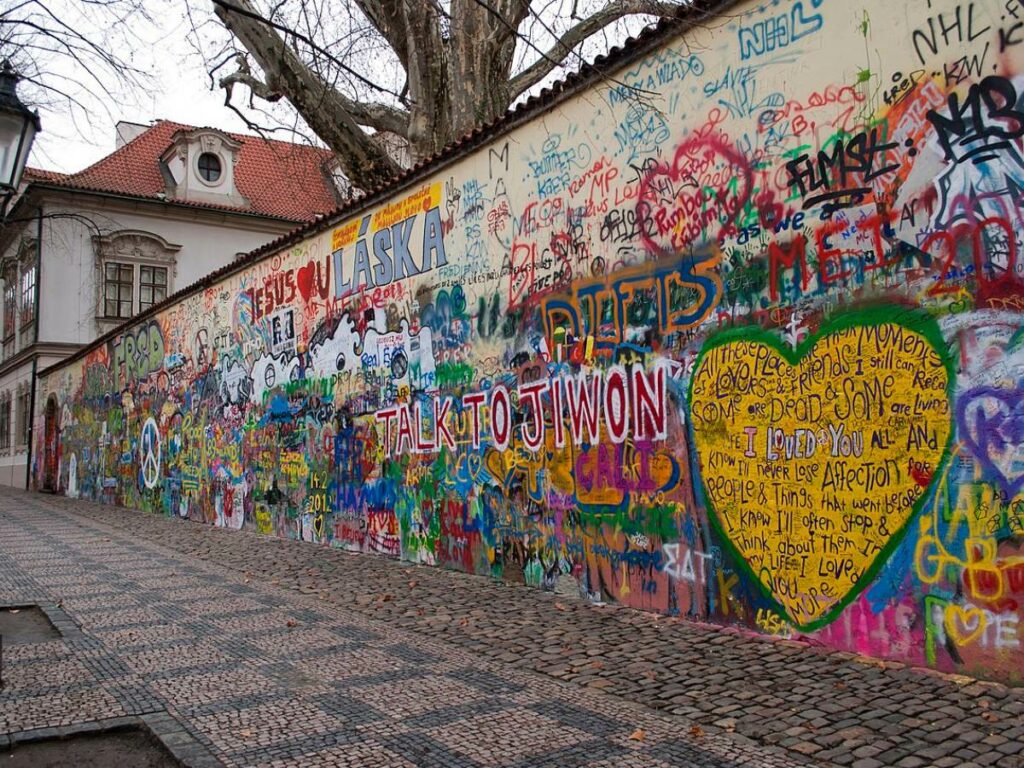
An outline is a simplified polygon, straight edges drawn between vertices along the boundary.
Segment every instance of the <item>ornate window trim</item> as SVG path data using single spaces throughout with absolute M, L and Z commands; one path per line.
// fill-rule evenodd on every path
M 170 243 L 159 235 L 139 230 L 121 230 L 105 235 L 94 237 L 96 286 L 94 306 L 97 321 L 109 323 L 123 322 L 124 318 L 107 317 L 105 313 L 104 300 L 106 265 L 112 263 L 133 265 L 132 315 L 139 313 L 140 295 L 140 266 L 149 266 L 167 268 L 167 296 L 174 292 L 174 282 L 177 272 L 177 255 L 182 246 Z

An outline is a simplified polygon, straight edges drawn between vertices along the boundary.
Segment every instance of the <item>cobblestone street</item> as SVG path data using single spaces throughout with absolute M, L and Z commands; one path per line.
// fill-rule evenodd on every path
M 0 605 L 48 605 L 65 637 L 44 643 L 5 643 L 0 709 L 0 749 L 39 730 L 140 715 L 177 739 L 186 762 L 198 765 L 490 766 L 790 766 L 795 765 L 1024 766 L 1024 691 L 731 631 L 617 608 L 590 606 L 569 597 L 459 574 L 91 504 L 7 490 L 0 497 Z

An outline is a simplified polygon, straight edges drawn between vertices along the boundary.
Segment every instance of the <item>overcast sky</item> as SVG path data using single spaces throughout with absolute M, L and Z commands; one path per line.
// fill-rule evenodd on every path
M 217 55 L 226 33 L 214 16 L 210 0 L 142 0 L 152 22 L 141 21 L 132 25 L 133 43 L 110 42 L 132 65 L 146 74 L 146 86 L 122 89 L 114 98 L 94 99 L 88 105 L 88 115 L 59 106 L 39 104 L 42 128 L 29 161 L 31 166 L 65 172 L 77 172 L 115 150 L 115 124 L 120 120 L 146 124 L 161 118 L 198 126 L 209 126 L 240 133 L 251 133 L 238 115 L 224 105 L 224 91 L 211 89 L 205 62 L 196 50 L 201 49 L 208 58 Z M 538 5 L 546 10 L 547 25 L 561 32 L 573 22 L 567 11 L 575 6 L 581 14 L 606 0 L 552 0 Z M 587 61 L 630 34 L 635 34 L 652 19 L 634 17 L 623 25 L 607 31 L 607 36 L 592 38 L 582 52 Z M 47 5 L 70 23 L 87 26 L 95 18 L 88 5 L 79 0 L 48 0 Z M 547 50 L 553 40 L 534 23 L 534 46 Z M 233 99 L 240 108 L 247 102 L 248 90 L 241 88 Z M 284 100 L 272 109 L 276 115 L 293 114 Z M 20 95 L 31 107 L 31 84 L 23 84 Z M 555 72 L 540 85 L 547 85 L 565 74 Z M 525 45 L 521 54 L 531 60 L 537 55 Z M 273 138 L 300 140 L 277 132 Z M 538 29 L 543 39 L 535 37 Z M 74 76 L 74 70 L 64 74 Z
M 33 148 L 30 165 L 65 172 L 81 170 L 114 150 L 116 121 L 124 120 L 146 124 L 161 118 L 194 125 L 209 125 L 236 132 L 248 133 L 240 118 L 223 104 L 224 92 L 210 90 L 208 77 L 202 60 L 186 41 L 191 27 L 185 13 L 184 4 L 175 0 L 151 0 L 154 25 L 137 24 L 142 43 L 132 53 L 133 64 L 149 73 L 149 88 L 126 89 L 117 101 L 93 107 L 87 120 L 77 119 L 65 109 L 41 108 L 42 132 Z M 69 5 L 77 0 L 66 0 Z

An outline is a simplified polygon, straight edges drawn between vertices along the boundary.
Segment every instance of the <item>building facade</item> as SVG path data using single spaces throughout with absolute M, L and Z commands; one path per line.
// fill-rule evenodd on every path
M 135 315 L 155 305 L 241 255 L 336 207 L 340 199 L 331 175 L 332 157 L 326 150 L 160 121 L 150 126 L 118 123 L 116 151 L 83 171 L 68 175 L 28 169 L 22 192 L 0 237 L 0 484 L 26 487 L 33 404 L 34 373 L 56 362 Z

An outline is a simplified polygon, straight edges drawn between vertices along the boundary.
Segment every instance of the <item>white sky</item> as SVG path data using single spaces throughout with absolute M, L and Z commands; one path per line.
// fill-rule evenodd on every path
M 210 126 L 238 133 L 251 133 L 240 118 L 224 104 L 224 92 L 219 88 L 212 90 L 203 57 L 196 51 L 197 39 L 207 57 L 216 57 L 226 34 L 213 13 L 213 4 L 208 0 L 143 0 L 153 22 L 135 23 L 130 31 L 135 40 L 127 47 L 119 36 L 108 40 L 131 64 L 146 73 L 147 86 L 118 93 L 115 98 L 85 98 L 88 116 L 77 110 L 32 102 L 31 85 L 23 84 L 18 93 L 30 107 L 39 106 L 42 127 L 28 163 L 34 167 L 65 172 L 80 171 L 115 149 L 115 124 L 120 120 L 146 124 L 160 118 L 200 126 Z M 588 61 L 630 33 L 635 34 L 652 19 L 636 17 L 591 39 L 581 54 Z M 546 10 L 547 25 L 561 32 L 574 22 L 568 16 L 568 8 L 576 4 L 581 15 L 606 0 L 564 0 L 537 4 Z M 70 23 L 88 26 L 95 18 L 82 0 L 51 0 L 46 4 Z M 233 100 L 242 109 L 248 100 L 248 89 L 238 87 Z M 284 99 L 271 109 L 278 115 L 293 114 Z M 553 42 L 541 29 L 540 34 L 548 39 L 535 39 L 536 46 L 546 50 Z M 522 45 L 520 55 L 532 60 L 537 54 Z M 287 140 L 303 140 L 277 131 L 272 137 Z M 540 85 L 547 85 L 564 74 L 556 71 Z M 70 70 L 59 73 L 70 78 L 80 73 Z M 259 115 L 252 115 L 255 122 L 267 124 Z M 233 71 L 229 64 L 218 75 Z M 256 100 L 257 105 L 267 109 L 267 103 Z M 91 40 L 103 31 L 88 33 Z M 572 70 L 578 63 L 578 57 L 570 62 Z M 193 34 L 193 21 L 200 31 Z
M 115 125 L 118 120 L 147 124 L 161 118 L 194 125 L 208 125 L 235 132 L 248 133 L 242 120 L 223 104 L 224 94 L 222 90 L 211 91 L 203 62 L 187 43 L 186 37 L 190 27 L 183 4 L 172 0 L 146 0 L 155 6 L 152 11 L 156 28 L 141 25 L 138 31 L 145 43 L 132 52 L 133 64 L 149 73 L 150 88 L 121 93 L 117 101 L 94 104 L 86 121 L 63 110 L 40 108 L 42 130 L 35 143 L 29 162 L 31 166 L 66 172 L 81 170 L 115 149 Z

